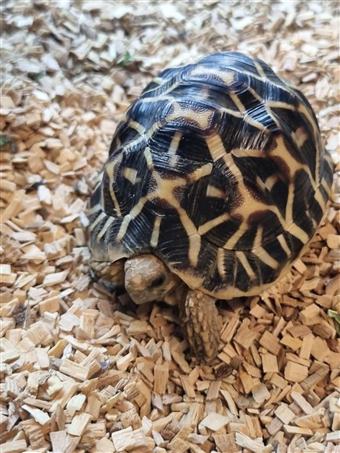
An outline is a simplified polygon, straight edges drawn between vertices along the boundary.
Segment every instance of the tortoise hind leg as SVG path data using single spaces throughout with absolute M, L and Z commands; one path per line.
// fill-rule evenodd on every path
M 197 357 L 208 362 L 212 361 L 217 356 L 220 336 L 221 321 L 215 303 L 215 299 L 201 292 L 189 290 L 187 294 L 185 302 L 182 308 L 182 312 L 187 338 L 191 348 Z

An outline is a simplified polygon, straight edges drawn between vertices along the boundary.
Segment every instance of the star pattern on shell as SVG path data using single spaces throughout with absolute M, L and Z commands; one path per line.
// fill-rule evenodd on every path
M 263 62 L 236 52 L 223 52 L 210 55 L 193 64 L 165 70 L 149 84 L 127 112 L 125 119 L 118 127 L 110 148 L 109 157 L 91 201 L 90 219 L 91 247 L 98 255 L 108 253 L 113 260 L 141 253 L 154 253 L 192 289 L 200 288 L 204 293 L 223 299 L 258 294 L 282 275 L 302 252 L 321 221 L 329 195 L 332 177 L 330 160 L 323 148 L 315 115 L 304 95 L 282 80 Z

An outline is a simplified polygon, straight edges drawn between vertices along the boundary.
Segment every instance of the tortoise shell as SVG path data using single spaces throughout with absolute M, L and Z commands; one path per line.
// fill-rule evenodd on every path
M 210 55 L 193 64 L 164 70 L 145 89 L 128 110 L 124 121 L 118 125 L 100 180 L 91 198 L 90 217 L 90 247 L 95 259 L 113 261 L 143 253 L 151 253 L 158 257 L 192 289 L 198 289 L 220 299 L 258 294 L 282 275 L 312 237 L 323 216 L 329 195 L 332 178 L 332 170 L 329 158 L 322 145 L 317 120 L 310 105 L 302 93 L 279 78 L 263 61 L 235 52 L 223 52 Z

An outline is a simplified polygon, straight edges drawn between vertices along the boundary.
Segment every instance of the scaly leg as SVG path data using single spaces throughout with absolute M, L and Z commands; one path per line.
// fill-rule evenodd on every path
M 187 339 L 193 351 L 197 357 L 208 362 L 212 361 L 217 356 L 220 337 L 221 321 L 215 303 L 215 299 L 201 292 L 197 291 L 189 290 L 182 310 L 184 324 L 186 329 Z

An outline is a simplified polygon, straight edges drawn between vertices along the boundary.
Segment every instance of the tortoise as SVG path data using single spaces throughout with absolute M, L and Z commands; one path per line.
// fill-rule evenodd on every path
M 322 144 L 317 120 L 310 104 L 301 92 L 277 76 L 265 62 L 238 52 L 217 52 L 209 55 L 192 64 L 163 70 L 131 105 L 115 132 L 106 161 L 90 200 L 89 217 L 89 245 L 92 255 L 91 269 L 103 280 L 119 286 L 123 285 L 135 304 L 169 299 L 181 289 L 179 303 L 188 342 L 196 356 L 209 362 L 218 354 L 220 322 L 216 301 L 257 295 L 284 275 L 312 238 L 324 214 L 332 181 L 332 168 L 330 159 Z

